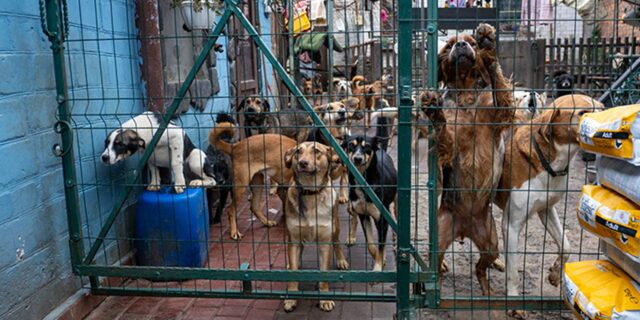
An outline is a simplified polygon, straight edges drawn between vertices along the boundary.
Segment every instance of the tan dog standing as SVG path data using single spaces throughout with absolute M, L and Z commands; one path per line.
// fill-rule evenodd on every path
M 235 125 L 228 122 L 222 122 L 210 131 L 209 138 L 210 144 L 225 153 L 231 156 L 233 167 L 232 205 L 229 210 L 230 237 L 235 240 L 240 240 L 243 236 L 238 229 L 236 219 L 236 210 L 249 186 L 258 186 L 264 183 L 265 175 L 280 186 L 286 185 L 290 180 L 292 175 L 291 170 L 284 166 L 284 152 L 298 144 L 295 140 L 279 134 L 264 134 L 256 135 L 232 144 L 220 139 L 221 136 L 229 135 L 233 136 L 235 132 Z M 276 221 L 267 219 L 263 212 L 265 203 L 262 199 L 263 192 L 255 192 L 263 189 L 252 187 L 251 210 L 264 226 L 276 226 Z M 284 203 L 284 189 L 280 187 L 277 192 Z
M 551 106 L 555 109 L 545 111 L 531 121 L 518 125 L 511 140 L 507 141 L 502 173 L 498 189 L 511 191 L 497 191 L 495 202 L 503 211 L 502 227 L 505 255 L 507 281 L 506 286 L 508 296 L 518 296 L 518 283 L 520 282 L 517 270 L 520 234 L 527 220 L 536 213 L 558 247 L 559 256 L 549 270 L 548 281 L 555 286 L 559 286 L 561 278 L 561 266 L 569 259 L 569 254 L 562 254 L 572 248 L 562 224 L 554 205 L 564 198 L 568 184 L 568 166 L 578 150 L 579 126 L 580 117 L 587 112 L 591 112 L 595 109 L 602 109 L 602 104 L 585 95 L 566 95 L 555 100 Z M 512 316 L 525 317 L 524 311 L 509 311 Z
M 284 204 L 288 246 L 287 247 L 289 270 L 298 270 L 303 248 L 303 244 L 311 242 L 318 243 L 320 271 L 325 271 L 329 270 L 332 258 L 332 243 L 335 249 L 337 265 L 338 269 L 348 269 L 349 265 L 343 254 L 339 237 L 340 233 L 338 215 L 338 195 L 331 182 L 341 173 L 341 164 L 338 158 L 329 147 L 317 142 L 305 142 L 287 150 L 285 154 L 285 166 L 293 172 L 293 178 L 287 192 Z M 336 306 L 333 300 L 320 300 L 320 308 L 324 311 L 330 311 Z M 297 306 L 297 300 L 287 299 L 284 303 L 284 311 L 292 311 Z M 319 291 L 329 292 L 329 284 L 325 282 L 319 282 Z M 298 291 L 298 282 L 289 282 L 287 291 Z

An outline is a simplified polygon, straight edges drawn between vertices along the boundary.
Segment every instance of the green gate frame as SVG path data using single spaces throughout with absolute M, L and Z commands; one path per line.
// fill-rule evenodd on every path
M 64 41 L 68 28 L 67 0 L 40 0 L 42 30 L 50 41 L 53 54 L 58 110 L 58 118 L 54 130 L 61 135 L 61 143 L 54 146 L 54 150 L 62 159 L 71 262 L 74 274 L 89 277 L 93 294 L 118 295 L 173 296 L 282 299 L 287 298 L 333 298 L 341 300 L 358 300 L 396 302 L 397 319 L 415 319 L 416 308 L 465 309 L 504 309 L 510 307 L 522 309 L 564 309 L 562 301 L 556 298 L 543 297 L 511 298 L 502 297 L 440 298 L 437 258 L 437 156 L 433 141 L 429 140 L 429 179 L 427 184 L 429 195 L 429 260 L 426 264 L 410 242 L 411 182 L 412 86 L 412 63 L 399 63 L 397 94 L 399 98 L 398 138 L 398 219 L 397 224 L 322 122 L 285 70 L 263 41 L 254 27 L 238 7 L 238 0 L 225 0 L 226 7 L 219 21 L 208 36 L 208 40 L 163 118 L 160 127 L 146 149 L 132 175 L 128 176 L 123 190 L 86 255 L 83 242 L 73 144 L 73 139 L 64 54 Z M 249 270 L 246 264 L 238 270 L 219 270 L 215 269 L 129 266 L 100 266 L 92 264 L 98 251 L 161 136 L 229 19 L 232 15 L 236 17 L 292 93 L 307 112 L 350 171 L 386 219 L 397 236 L 397 271 L 327 271 Z M 341 282 L 396 282 L 396 296 L 366 293 L 305 291 L 301 292 L 252 290 L 251 281 L 318 281 Z M 161 280 L 189 280 L 198 279 L 243 281 L 242 290 L 189 291 L 184 289 L 156 291 L 144 288 L 101 287 L 98 277 L 122 277 Z M 412 0 L 399 0 L 398 13 L 398 61 L 412 61 Z M 428 69 L 434 71 L 437 67 L 437 0 L 428 0 Z M 428 72 L 428 87 L 437 91 L 437 72 Z

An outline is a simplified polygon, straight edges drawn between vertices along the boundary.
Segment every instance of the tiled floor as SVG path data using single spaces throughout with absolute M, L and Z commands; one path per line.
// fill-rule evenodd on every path
M 188 298 L 125 297 L 112 296 L 108 298 L 85 319 L 94 320 L 104 320 L 119 319 L 125 320 L 146 319 L 272 319 L 391 319 L 395 311 L 395 303 L 349 302 L 337 302 L 333 312 L 322 312 L 317 305 L 317 301 L 307 300 L 300 300 L 297 307 L 293 312 L 287 313 L 283 310 L 281 300 L 247 300 L 225 299 Z M 284 224 L 278 211 L 277 218 L 279 222 L 276 227 L 268 228 L 262 226 L 248 211 L 248 207 L 245 203 L 238 218 L 239 226 L 244 238 L 239 242 L 230 240 L 227 229 L 228 223 L 224 219 L 223 224 L 211 227 L 208 268 L 238 269 L 241 264 L 249 263 L 251 269 L 272 270 L 286 270 L 286 253 Z M 200 290 L 214 289 L 239 290 L 241 285 L 239 281 L 213 281 L 203 280 L 179 282 L 151 282 L 144 280 L 132 280 L 125 283 L 128 287 L 179 288 L 196 288 Z M 357 244 L 350 248 L 343 246 L 352 269 L 363 270 L 372 268 L 372 260 L 366 249 L 360 226 L 358 232 Z M 374 292 L 395 295 L 394 284 L 342 283 L 331 283 L 331 290 L 346 292 Z M 314 246 L 308 245 L 304 249 L 302 269 L 316 269 L 318 260 L 317 251 Z M 346 241 L 350 218 L 345 205 L 341 205 L 340 213 L 342 241 Z M 268 282 L 253 282 L 253 288 L 264 290 L 286 290 L 286 283 Z M 386 270 L 395 269 L 393 251 L 389 241 Z M 280 200 L 273 195 L 268 203 L 270 208 L 280 209 Z M 315 290 L 315 283 L 301 283 L 300 290 Z

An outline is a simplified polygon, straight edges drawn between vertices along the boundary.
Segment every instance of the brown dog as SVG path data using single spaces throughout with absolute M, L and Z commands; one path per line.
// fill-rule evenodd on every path
M 257 186 L 263 183 L 265 176 L 269 178 L 280 186 L 286 185 L 292 177 L 292 171 L 284 166 L 284 152 L 296 145 L 296 141 L 285 136 L 276 134 L 266 134 L 256 135 L 232 144 L 224 141 L 220 137 L 235 134 L 235 125 L 228 122 L 222 122 L 210 131 L 209 138 L 210 144 L 231 156 L 233 173 L 232 205 L 229 211 L 230 237 L 235 240 L 241 239 L 243 235 L 239 232 L 236 221 L 236 210 L 248 186 Z M 252 195 L 251 202 L 251 210 L 264 226 L 274 226 L 277 222 L 267 219 L 263 212 L 264 206 L 262 199 L 262 192 L 254 192 L 262 188 L 251 188 Z M 277 192 L 284 203 L 284 188 L 280 187 Z
M 384 98 L 384 90 L 386 86 L 386 80 L 379 80 L 369 84 L 363 84 L 367 80 L 362 76 L 355 76 L 352 80 L 352 85 L 351 89 L 354 96 L 360 99 L 360 103 L 358 109 L 366 113 L 365 123 L 365 127 L 368 128 L 371 122 L 371 112 L 375 110 L 376 102 L 380 99 Z
M 585 113 L 604 108 L 601 103 L 585 95 L 565 95 L 555 100 L 552 105 L 553 109 L 545 111 L 531 121 L 518 125 L 511 139 L 506 144 L 506 150 L 499 190 L 510 190 L 497 192 L 495 202 L 503 211 L 502 225 L 507 279 L 506 287 L 508 296 L 517 296 L 519 280 L 517 270 L 520 233 L 529 218 L 536 213 L 557 245 L 559 256 L 550 269 L 548 280 L 553 286 L 559 286 L 561 278 L 561 267 L 568 259 L 570 255 L 562 253 L 571 250 L 571 245 L 563 229 L 562 223 L 554 206 L 564 197 L 568 180 L 568 166 L 578 150 L 579 126 L 580 117 Z M 509 311 L 512 316 L 524 317 L 526 313 L 520 311 Z
M 305 142 L 286 151 L 285 156 L 285 166 L 293 171 L 293 179 L 287 191 L 285 203 L 285 218 L 287 229 L 288 270 L 297 270 L 301 257 L 304 243 L 313 242 L 318 243 L 320 271 L 325 271 L 329 270 L 332 258 L 331 243 L 335 249 L 336 259 L 338 269 L 346 270 L 349 266 L 340 245 L 337 193 L 331 183 L 340 173 L 341 163 L 337 155 L 333 153 L 331 148 L 317 142 Z M 326 300 L 320 300 L 320 308 L 324 311 L 331 311 L 335 305 L 334 301 Z M 284 301 L 284 311 L 291 311 L 297 306 L 297 300 L 289 299 Z M 325 282 L 319 282 L 319 291 L 329 292 L 329 284 Z M 298 291 L 298 282 L 289 282 L 287 291 Z
M 315 106 L 320 105 L 322 102 L 323 86 L 322 81 L 320 75 L 316 75 L 311 79 L 304 79 L 302 90 L 305 96 L 312 98 L 313 104 Z
M 503 75 L 497 59 L 494 27 L 482 23 L 476 30 L 475 37 L 464 35 L 451 37 L 439 53 L 439 78 L 450 90 L 451 95 L 445 101 L 445 111 L 427 105 L 423 110 L 434 123 L 438 142 L 439 166 L 442 173 L 442 199 L 438 211 L 439 265 L 442 265 L 445 251 L 456 238 L 469 237 L 476 245 L 480 251 L 480 259 L 476 266 L 476 274 L 484 296 L 492 293 L 487 276 L 487 269 L 498 256 L 498 242 L 494 219 L 489 210 L 492 189 L 496 187 L 502 171 L 502 163 L 504 155 L 504 134 L 512 123 L 514 116 L 513 99 L 510 90 L 512 86 Z M 491 85 L 490 90 L 484 89 L 486 84 Z

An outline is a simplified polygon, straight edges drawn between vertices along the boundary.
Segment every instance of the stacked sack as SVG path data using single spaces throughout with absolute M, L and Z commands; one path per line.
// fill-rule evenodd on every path
M 598 185 L 585 185 L 582 190 L 582 196 L 577 209 L 578 221 L 583 228 L 599 237 L 604 251 L 610 261 L 584 261 L 565 264 L 563 279 L 563 298 L 582 319 L 640 319 L 640 115 L 640 105 L 634 105 L 609 109 L 602 112 L 586 114 L 582 117 L 580 124 L 580 144 L 583 149 L 597 154 Z

